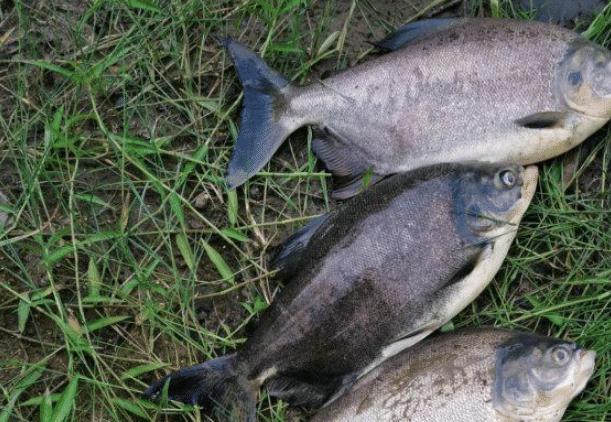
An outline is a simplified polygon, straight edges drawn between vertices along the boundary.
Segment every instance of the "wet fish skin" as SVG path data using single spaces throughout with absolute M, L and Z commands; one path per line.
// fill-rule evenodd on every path
M 549 422 L 559 421 L 571 399 L 583 390 L 594 369 L 595 353 L 580 348 L 573 343 L 532 334 L 493 328 L 472 328 L 429 338 L 389 360 L 362 377 L 342 397 L 322 408 L 311 422 L 407 421 L 430 422 L 446 421 L 461 422 L 511 422 L 526 421 Z M 558 357 L 567 356 L 561 366 Z
M 602 11 L 606 4 L 606 0 L 556 0 L 550 3 L 550 0 L 520 0 L 518 4 L 521 9 L 528 12 L 535 12 L 535 18 L 541 21 L 559 23 L 567 23 L 573 20 L 589 18 Z
M 288 135 L 301 126 L 312 125 L 320 129 L 313 143 L 314 152 L 335 175 L 352 180 L 368 169 L 381 176 L 442 162 L 486 161 L 530 164 L 556 156 L 577 145 L 607 122 L 611 116 L 611 53 L 574 32 L 551 24 L 511 20 L 473 19 L 457 19 L 452 25 L 445 19 L 434 20 L 432 26 L 418 29 L 425 35 L 394 51 L 346 70 L 325 80 L 301 87 L 290 84 L 264 65 L 256 55 L 234 41 L 227 44 L 243 83 L 257 79 L 258 89 L 247 88 L 240 132 L 228 169 L 227 180 L 231 188 L 241 184 L 259 170 Z M 253 75 L 270 74 L 281 83 L 265 85 Z M 259 106 L 256 120 L 253 116 L 253 104 Z M 250 63 L 250 69 L 239 63 Z M 248 60 L 239 60 L 249 53 Z
M 370 188 L 315 224 L 315 230 L 305 248 L 299 250 L 298 266 L 291 271 L 290 281 L 262 316 L 257 327 L 239 351 L 220 365 L 213 360 L 196 367 L 184 369 L 153 385 L 147 393 L 150 398 L 158 396 L 166 380 L 170 380 L 169 392 L 172 399 L 205 404 L 213 400 L 233 404 L 239 414 L 247 413 L 259 388 L 265 384 L 270 394 L 307 407 L 318 407 L 353 377 L 417 342 L 445 323 L 475 298 L 489 282 L 500 266 L 515 235 L 515 229 L 533 195 L 537 177 L 536 167 L 523 168 L 515 165 L 452 164 L 432 167 L 394 176 Z M 235 397 L 238 391 L 250 400 L 223 400 L 226 396 Z M 503 185 L 503 177 L 513 181 L 510 187 Z M 210 388 L 221 389 L 222 393 L 210 393 Z

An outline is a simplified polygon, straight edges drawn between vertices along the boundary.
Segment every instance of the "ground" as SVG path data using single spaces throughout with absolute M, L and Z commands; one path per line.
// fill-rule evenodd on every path
M 331 180 L 309 151 L 310 131 L 303 129 L 291 137 L 265 170 L 236 192 L 226 190 L 222 178 L 238 128 L 241 89 L 229 60 L 210 34 L 229 34 L 253 47 L 281 72 L 303 83 L 367 60 L 372 42 L 413 18 L 432 13 L 532 17 L 506 0 L 444 1 L 173 0 L 22 1 L 0 0 L 0 189 L 7 197 L 0 203 L 0 259 L 0 420 L 208 420 L 199 410 L 177 405 L 158 406 L 140 399 L 146 384 L 173 369 L 231 352 L 244 342 L 247 327 L 282 288 L 266 268 L 270 251 L 307 220 L 337 205 L 327 196 Z M 482 296 L 444 328 L 472 325 L 497 325 L 571 339 L 598 352 L 597 370 L 584 392 L 573 402 L 565 418 L 570 421 L 606 421 L 611 413 L 611 320 L 610 133 L 608 125 L 576 149 L 541 166 L 540 186 L 503 268 Z M 594 19 L 585 15 L 568 24 L 603 45 L 611 45 L 611 10 L 609 6 Z M 259 406 L 261 421 L 297 420 L 304 415 L 262 394 Z

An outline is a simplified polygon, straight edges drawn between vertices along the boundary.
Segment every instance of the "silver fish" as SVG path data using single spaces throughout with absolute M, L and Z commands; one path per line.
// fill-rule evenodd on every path
M 264 383 L 270 394 L 294 404 L 314 408 L 319 406 L 356 376 L 424 338 L 449 320 L 478 296 L 499 269 L 515 236 L 517 227 L 534 193 L 537 177 L 537 167 L 522 168 L 516 165 L 472 165 L 450 164 L 420 169 L 391 177 L 373 186 L 334 211 L 315 220 L 288 240 L 274 261 L 288 283 L 261 317 L 258 325 L 242 348 L 233 354 L 181 370 L 152 385 L 147 392 L 148 397 L 158 397 L 165 383 L 169 381 L 168 394 L 171 399 L 205 405 L 218 401 L 217 411 L 227 407 L 234 420 L 253 420 L 257 392 Z
M 551 3 L 550 0 L 519 0 L 517 6 L 521 9 L 527 12 L 534 13 L 534 17 L 538 20 L 546 22 L 565 23 L 578 19 L 588 19 L 592 17 L 603 10 L 608 1 L 606 0 L 555 0 Z
M 304 124 L 316 127 L 313 151 L 343 184 L 336 184 L 335 197 L 351 197 L 363 187 L 359 177 L 369 173 L 374 181 L 386 175 L 443 162 L 483 161 L 528 164 L 548 159 L 573 148 L 606 123 L 611 116 L 611 53 L 574 32 L 552 24 L 513 20 L 465 18 L 417 21 L 402 28 L 378 44 L 391 52 L 308 86 L 296 86 L 270 68 L 254 53 L 230 38 L 223 41 L 231 56 L 245 91 L 240 130 L 226 176 L 229 187 L 235 187 L 243 183 L 265 165 L 287 136 Z
M 527 333 L 490 328 L 477 328 L 430 338 L 389 360 L 363 377 L 339 399 L 327 405 L 313 418 L 311 422 L 383 422 L 398 421 L 431 422 L 447 421 L 458 422 L 518 422 L 522 421 L 555 422 L 560 420 L 571 400 L 582 391 L 594 371 L 596 352 L 584 350 L 573 343 Z

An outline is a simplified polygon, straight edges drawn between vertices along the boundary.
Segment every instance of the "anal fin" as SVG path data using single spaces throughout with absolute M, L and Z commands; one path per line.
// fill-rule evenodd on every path
M 346 200 L 360 193 L 370 185 L 374 184 L 385 177 L 374 173 L 366 173 L 350 180 L 344 181 L 340 179 L 335 179 L 334 184 L 334 189 L 332 193 L 332 197 L 337 200 Z
M 322 161 L 325 166 L 334 176 L 334 188 L 332 194 L 333 199 L 347 199 L 357 194 L 369 185 L 378 181 L 384 177 L 371 171 L 371 165 L 352 147 L 328 130 L 322 131 L 316 130 L 312 142 L 312 149 L 316 156 Z

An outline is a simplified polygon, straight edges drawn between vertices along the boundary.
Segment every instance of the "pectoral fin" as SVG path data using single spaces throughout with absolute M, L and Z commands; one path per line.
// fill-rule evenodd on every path
M 429 36 L 435 33 L 464 23 L 467 19 L 455 18 L 439 18 L 437 19 L 428 19 L 420 20 L 401 26 L 393 33 L 381 40 L 373 44 L 378 47 L 385 50 L 394 51 L 403 47 L 415 41 Z
M 563 126 L 567 117 L 567 113 L 563 112 L 549 111 L 532 114 L 517 120 L 516 123 L 520 126 L 531 129 L 544 129 L 559 128 Z

